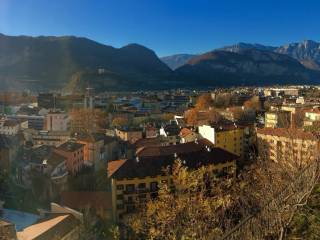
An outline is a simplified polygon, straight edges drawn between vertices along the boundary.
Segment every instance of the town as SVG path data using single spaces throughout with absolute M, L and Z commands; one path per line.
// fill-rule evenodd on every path
M 0 233 L 8 239 L 28 240 L 36 239 L 139 239 L 140 234 L 151 234 L 151 230 L 143 232 L 143 226 L 164 226 L 169 222 L 154 215 L 151 206 L 159 201 L 158 211 L 163 214 L 171 214 L 165 211 L 175 203 L 166 205 L 163 196 L 182 193 L 185 185 L 195 186 L 187 180 L 194 178 L 193 171 L 202 176 L 201 169 L 210 175 L 210 190 L 206 187 L 203 194 L 196 190 L 203 198 L 218 202 L 216 195 L 224 199 L 231 196 L 224 208 L 234 209 L 232 220 L 221 222 L 228 214 L 220 210 L 220 232 L 213 233 L 224 239 L 252 239 L 233 236 L 233 230 L 247 216 L 258 217 L 254 209 L 259 208 L 260 214 L 270 200 L 286 186 L 297 181 L 298 190 L 292 189 L 295 199 L 290 199 L 292 205 L 299 205 L 304 198 L 299 196 L 309 194 L 317 183 L 317 178 L 297 178 L 299 172 L 315 162 L 319 151 L 320 111 L 320 87 L 308 85 L 216 88 L 208 89 L 174 89 L 157 91 L 103 92 L 88 86 L 83 94 L 67 94 L 59 92 L 1 91 L 0 99 Z M 279 176 L 272 189 L 263 188 L 262 183 L 251 175 L 255 168 L 263 169 L 264 182 L 268 176 Z M 257 196 L 263 192 L 256 204 L 247 196 L 255 187 Z M 164 232 L 154 230 L 154 239 L 163 239 Z M 203 228 L 203 233 L 209 236 L 214 229 Z M 183 202 L 197 206 L 202 206 L 193 198 L 193 202 Z M 246 191 L 245 200 L 240 196 Z M 197 215 L 194 221 L 203 217 Z M 265 169 L 258 164 L 265 164 Z M 182 180 L 183 173 L 187 178 Z M 196 211 L 204 210 L 196 207 Z M 203 216 L 213 221 L 209 216 Z M 309 169 L 302 174 L 309 173 Z

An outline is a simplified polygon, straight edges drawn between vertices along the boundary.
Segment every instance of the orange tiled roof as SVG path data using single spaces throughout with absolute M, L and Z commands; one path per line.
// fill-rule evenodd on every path
M 127 160 L 125 159 L 119 159 L 121 160 L 117 160 L 108 162 L 108 177 L 109 177 L 115 173 Z
M 192 130 L 191 130 L 187 128 L 183 128 L 182 130 L 181 128 L 180 135 L 182 137 L 186 137 L 188 135 L 193 133 Z

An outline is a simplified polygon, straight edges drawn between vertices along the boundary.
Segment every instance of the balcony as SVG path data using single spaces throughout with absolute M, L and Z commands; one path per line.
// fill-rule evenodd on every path
M 139 189 L 129 190 L 124 190 L 123 193 L 126 194 L 136 194 L 149 193 L 150 191 L 150 189 L 146 188 L 139 188 L 141 189 L 137 188 Z

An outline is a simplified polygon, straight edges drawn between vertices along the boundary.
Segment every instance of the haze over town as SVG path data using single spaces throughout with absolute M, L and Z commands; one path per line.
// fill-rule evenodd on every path
M 319 159 L 320 137 L 320 55 L 318 2 L 280 1 L 143 1 L 32 1 L 0 1 L 0 240 L 138 240 L 142 239 L 175 240 L 204 240 L 319 239 L 320 210 L 320 163 Z

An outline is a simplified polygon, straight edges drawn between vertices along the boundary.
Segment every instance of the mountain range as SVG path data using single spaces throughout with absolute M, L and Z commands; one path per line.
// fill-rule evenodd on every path
M 301 63 L 306 67 L 310 69 L 320 71 L 320 43 L 310 40 L 306 40 L 299 43 L 293 43 L 285 45 L 279 47 L 260 45 L 262 44 L 255 44 L 245 43 L 241 42 L 236 44 L 216 49 L 216 51 L 227 51 L 235 53 L 245 50 L 251 50 L 251 49 L 267 51 L 288 55 L 297 60 Z M 170 68 L 175 69 L 188 63 L 189 60 L 200 55 L 192 54 L 174 54 L 176 55 L 166 56 L 161 58 L 162 61 L 167 64 Z
M 0 33 L 0 79 L 1 89 L 28 89 L 38 91 L 57 89 L 62 89 L 67 92 L 83 91 L 86 86 L 94 87 L 99 91 L 161 89 L 176 87 L 197 87 L 243 85 L 267 85 L 277 83 L 281 84 L 292 83 L 302 84 L 307 83 L 318 83 L 320 79 L 320 44 L 313 41 L 307 41 L 285 45 L 280 47 L 273 47 L 256 44 L 241 43 L 210 51 L 200 55 L 185 54 L 170 56 L 159 59 L 154 51 L 138 44 L 132 44 L 119 48 L 101 44 L 86 38 L 70 36 L 59 37 L 49 36 L 32 37 L 26 36 L 7 36 Z

